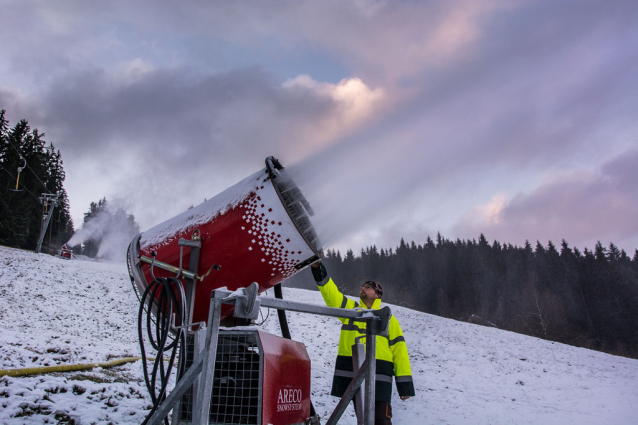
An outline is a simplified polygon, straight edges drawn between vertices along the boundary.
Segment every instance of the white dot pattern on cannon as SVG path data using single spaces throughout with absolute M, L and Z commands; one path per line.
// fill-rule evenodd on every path
M 251 234 L 250 245 L 246 248 L 252 252 L 256 251 L 262 254 L 260 261 L 271 266 L 271 277 L 280 274 L 285 278 L 292 276 L 296 272 L 295 265 L 301 261 L 302 251 L 292 246 L 290 237 L 286 235 L 286 227 L 293 224 L 282 222 L 276 215 L 259 193 L 266 187 L 263 185 L 254 187 L 256 192 L 252 197 L 242 204 L 242 218 L 246 224 L 241 229 Z

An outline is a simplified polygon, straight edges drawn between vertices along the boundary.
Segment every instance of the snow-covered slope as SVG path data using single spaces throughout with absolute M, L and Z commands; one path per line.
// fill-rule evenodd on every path
M 494 329 L 440 318 L 404 308 L 391 306 L 403 328 L 410 351 L 417 396 L 403 403 L 394 395 L 394 424 L 638 424 L 638 361 L 536 339 Z M 131 288 L 124 264 L 72 261 L 0 247 L 0 369 L 105 361 L 114 358 L 139 355 L 136 326 L 138 302 Z M 136 424 L 142 422 L 150 402 L 143 381 L 140 361 L 111 369 L 21 377 L 0 377 L 0 424 L 75 422 L 79 424 L 101 423 Z M 313 403 L 323 418 L 327 418 L 338 400 L 328 396 L 338 340 L 339 322 L 331 318 L 288 313 L 293 338 L 306 343 L 312 360 Z M 303 302 L 322 304 L 319 292 L 284 288 L 284 296 Z M 267 319 L 261 327 L 279 334 L 276 313 L 263 311 Z M 340 423 L 356 424 L 350 407 Z

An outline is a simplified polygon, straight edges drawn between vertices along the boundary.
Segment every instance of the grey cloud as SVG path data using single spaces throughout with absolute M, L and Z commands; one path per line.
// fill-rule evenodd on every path
M 618 193 L 626 195 L 628 200 L 633 199 L 638 201 L 638 151 L 630 151 L 624 155 L 622 155 L 603 165 L 602 170 L 602 174 L 604 177 L 604 182 L 616 189 Z
M 188 70 L 153 71 L 132 82 L 114 81 L 100 70 L 68 75 L 54 82 L 30 117 L 35 115 L 37 123 L 44 126 L 60 147 L 67 148 L 69 157 L 82 157 L 97 149 L 119 149 L 133 145 L 151 158 L 164 162 L 189 160 L 196 166 L 204 159 L 222 155 L 262 154 L 260 146 L 281 150 L 288 146 L 294 149 L 304 125 L 311 121 L 320 121 L 333 112 L 335 107 L 332 100 L 307 91 L 282 88 L 272 75 L 255 68 L 229 73 L 200 77 L 192 75 Z
M 303 88 L 285 87 L 271 74 L 256 67 L 217 75 L 198 75 L 195 71 L 186 69 L 152 71 L 130 80 L 118 80 L 98 69 L 68 75 L 53 82 L 39 102 L 0 92 L 0 102 L 24 113 L 31 125 L 47 133 L 47 139 L 62 150 L 66 165 L 94 161 L 94 172 L 88 178 L 104 177 L 116 183 L 113 193 L 95 195 L 137 199 L 134 212 L 145 226 L 160 218 L 152 206 L 166 196 L 175 204 L 166 208 L 175 213 L 216 193 L 263 166 L 264 159 L 271 154 L 283 159 L 303 157 L 311 149 L 313 140 L 305 136 L 307 131 L 336 113 L 337 106 L 331 98 Z M 69 178 L 80 179 L 84 177 L 70 174 Z M 128 165 L 124 170 L 120 163 Z
M 497 168 L 504 173 L 502 186 L 544 169 L 561 168 L 578 168 L 583 162 L 593 166 L 626 146 L 625 131 L 630 136 L 636 127 L 634 111 L 638 110 L 638 90 L 638 54 L 629 44 L 619 43 L 627 32 L 625 27 L 601 39 L 592 47 L 592 38 L 572 36 L 563 40 L 559 27 L 544 47 L 539 44 L 532 54 L 523 49 L 510 51 L 508 41 L 514 46 L 532 42 L 533 35 L 516 33 L 509 36 L 520 40 L 500 40 L 489 54 L 479 55 L 465 67 L 446 69 L 444 73 L 429 73 L 430 81 L 414 83 L 413 89 L 418 93 L 383 120 L 371 123 L 362 133 L 324 152 L 310 163 L 302 166 L 303 172 L 315 176 L 327 173 L 332 182 L 314 183 L 319 204 L 331 200 L 337 208 L 326 212 L 324 227 L 330 228 L 328 240 L 353 233 L 373 222 L 381 228 L 400 214 L 406 214 L 406 199 L 420 196 L 433 212 L 443 213 L 433 201 L 433 192 L 447 189 L 449 198 L 463 196 L 463 186 L 474 186 Z M 607 58 L 606 49 L 620 50 L 624 54 Z M 448 211 L 451 218 L 457 217 L 460 212 Z M 455 188 L 448 183 L 453 181 L 461 187 Z M 588 31 L 598 32 L 593 24 Z M 583 36 L 587 31 L 583 29 L 577 32 Z

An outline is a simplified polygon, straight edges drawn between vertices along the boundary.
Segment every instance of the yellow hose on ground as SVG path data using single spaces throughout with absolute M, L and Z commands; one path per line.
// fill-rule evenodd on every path
M 0 370 L 0 377 L 5 376 L 24 376 L 42 374 L 56 372 L 67 372 L 85 370 L 89 370 L 98 367 L 107 368 L 121 365 L 126 363 L 138 361 L 142 357 L 127 357 L 104 362 L 83 364 L 61 365 L 42 367 L 38 367 L 18 369 L 6 369 Z M 154 358 L 149 358 L 148 361 L 154 361 Z

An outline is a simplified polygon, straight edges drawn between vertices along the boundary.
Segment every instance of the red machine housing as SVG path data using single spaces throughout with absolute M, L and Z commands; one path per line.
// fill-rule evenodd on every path
M 209 423 L 214 424 L 282 425 L 305 424 L 310 417 L 311 363 L 305 346 L 301 343 L 276 336 L 260 330 L 242 327 L 220 330 L 217 349 L 209 415 Z M 192 396 L 188 396 L 179 409 L 178 423 L 189 424 L 192 420 Z
M 303 423 L 310 417 L 310 395 L 311 363 L 305 347 L 302 343 L 286 339 L 264 332 L 258 332 L 263 349 L 264 375 L 263 381 L 262 424 L 281 425 Z
M 190 262 L 190 249 L 185 248 L 180 260 L 179 239 L 199 239 L 202 243 L 196 275 L 205 277 L 197 282 L 191 312 L 191 323 L 207 321 L 212 290 L 225 287 L 232 291 L 255 282 L 259 284 L 260 292 L 272 287 L 318 259 L 319 254 L 318 239 L 308 217 L 312 210 L 298 188 L 276 159 L 269 157 L 266 162 L 267 167 L 252 175 L 202 204 L 183 213 L 142 233 L 138 245 L 129 247 L 134 253 L 150 258 L 155 252 L 155 259 L 187 270 Z M 144 279 L 134 279 L 139 291 L 143 292 L 152 280 L 150 265 L 140 264 Z M 154 267 L 153 274 L 158 277 L 171 277 L 174 273 Z M 222 318 L 229 315 L 233 308 L 225 307 L 222 313 Z M 220 265 L 219 271 L 211 270 L 215 265 Z

